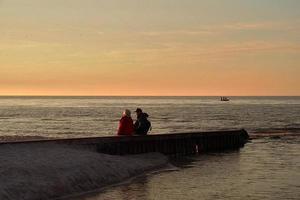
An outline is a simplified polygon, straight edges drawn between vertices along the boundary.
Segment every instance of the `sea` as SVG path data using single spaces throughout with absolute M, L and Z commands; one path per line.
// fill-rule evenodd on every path
M 230 97 L 230 102 L 222 102 L 219 97 L 0 97 L 0 138 L 12 139 L 36 137 L 57 138 L 91 137 L 100 136 L 111 136 L 116 134 L 120 117 L 124 109 L 130 109 L 134 120 L 136 117 L 133 111 L 138 107 L 149 114 L 152 125 L 152 130 L 150 134 L 157 134 L 187 132 L 238 129 L 244 128 L 250 133 L 261 133 L 280 132 L 289 133 L 300 132 L 300 97 Z
M 219 97 L 9 97 L 0 97 L 0 141 L 10 141 L 43 138 L 64 138 L 110 136 L 116 135 L 118 124 L 124 109 L 134 110 L 139 107 L 149 114 L 152 125 L 152 131 L 148 134 L 181 133 L 185 132 L 246 129 L 253 138 L 241 150 L 218 153 L 210 153 L 182 158 L 170 159 L 170 164 L 162 169 L 138 176 L 126 182 L 86 194 L 78 197 L 79 200 L 104 200 L 118 199 L 159 200 L 228 199 L 232 200 L 247 199 L 253 200 L 266 199 L 284 199 L 299 200 L 300 194 L 300 97 L 230 97 L 230 102 L 222 102 Z M 134 111 L 132 116 L 135 120 Z

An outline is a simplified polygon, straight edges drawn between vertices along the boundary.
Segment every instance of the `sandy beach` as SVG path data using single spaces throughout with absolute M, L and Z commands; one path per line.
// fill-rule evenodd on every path
M 78 194 L 97 189 L 112 184 L 117 183 L 151 170 L 160 168 L 168 163 L 168 159 L 163 155 L 155 153 L 133 156 L 124 156 L 124 157 L 101 154 L 89 149 L 60 145 L 20 144 L 22 145 L 4 145 L 0 146 L 0 156 L 1 160 L 0 171 L 0 199 L 13 200 L 21 199 L 26 200 L 51 199 L 65 196 Z

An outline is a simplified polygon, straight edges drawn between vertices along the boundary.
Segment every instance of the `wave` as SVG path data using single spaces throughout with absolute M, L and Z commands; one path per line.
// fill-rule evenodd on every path
M 0 120 L 4 120 L 11 119 L 11 117 L 0 117 Z
M 63 122 L 68 120 L 58 119 L 46 118 L 42 118 L 41 121 L 50 121 Z
M 167 157 L 161 154 L 155 153 L 131 156 L 114 156 L 98 153 L 91 149 L 85 149 L 74 146 L 57 145 L 49 144 L 21 144 L 17 145 L 4 145 L 0 146 L 1 163 L 0 168 L 0 199 L 15 200 L 20 199 L 27 200 L 50 199 L 77 194 L 84 193 L 88 191 L 95 190 L 105 186 L 123 181 L 133 176 L 164 166 L 169 163 Z
M 257 134 L 261 133 L 263 134 L 268 133 L 272 133 L 270 134 L 275 133 L 300 133 L 300 128 L 298 127 L 290 127 L 286 128 L 268 128 L 256 129 L 250 132 L 253 133 Z
M 272 138 L 277 138 L 293 136 L 300 136 L 300 128 L 275 128 L 271 129 L 260 129 L 253 131 L 250 132 L 250 138 L 254 139 L 267 137 Z
M 23 141 L 36 140 L 51 139 L 50 137 L 36 136 L 25 136 L 9 135 L 1 135 L 0 138 L 0 143 L 3 142 L 1 143 L 5 142 L 8 142 Z

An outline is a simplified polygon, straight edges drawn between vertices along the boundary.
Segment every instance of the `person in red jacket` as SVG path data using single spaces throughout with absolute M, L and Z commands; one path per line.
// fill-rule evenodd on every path
M 123 113 L 122 117 L 119 123 L 118 134 L 119 135 L 126 135 L 130 136 L 133 135 L 134 131 L 134 127 L 132 117 L 131 119 L 131 114 L 130 110 L 128 110 L 126 109 Z

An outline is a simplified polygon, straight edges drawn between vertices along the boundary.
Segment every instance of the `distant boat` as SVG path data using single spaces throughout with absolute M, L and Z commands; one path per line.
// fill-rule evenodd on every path
M 221 97 L 221 101 L 229 101 L 231 100 L 227 97 Z

